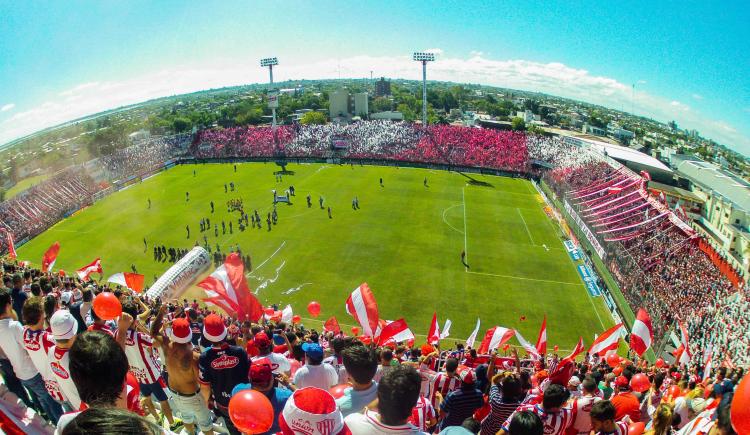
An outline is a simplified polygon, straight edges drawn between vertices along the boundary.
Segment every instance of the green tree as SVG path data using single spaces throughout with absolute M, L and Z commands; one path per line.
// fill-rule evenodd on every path
M 388 98 L 382 97 L 376 97 L 372 102 L 372 109 L 373 113 L 387 111 L 391 110 L 392 106 L 392 102 Z
M 401 112 L 403 115 L 405 120 L 410 122 L 415 120 L 417 116 L 416 111 L 412 109 L 409 105 L 402 103 L 397 106 L 397 111 Z
M 309 124 L 322 125 L 326 123 L 327 119 L 324 113 L 315 111 L 305 113 L 301 118 L 300 121 L 301 124 Z
M 188 130 L 192 127 L 192 123 L 190 119 L 183 117 L 178 117 L 173 120 L 172 124 L 175 132 L 184 132 Z
M 514 117 L 511 122 L 512 128 L 513 130 L 517 131 L 521 131 L 525 130 L 525 122 L 522 118 L 518 117 Z

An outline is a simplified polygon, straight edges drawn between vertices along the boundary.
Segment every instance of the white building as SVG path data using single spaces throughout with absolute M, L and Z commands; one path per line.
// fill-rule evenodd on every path
M 329 96 L 329 115 L 331 119 L 338 118 L 349 118 L 349 94 L 348 90 L 344 88 L 340 88 L 333 92 Z
M 364 92 L 362 93 L 358 93 L 354 94 L 354 115 L 366 118 L 369 113 L 368 102 L 368 93 Z
M 539 115 L 534 115 L 532 111 L 528 110 L 524 110 L 526 111 L 517 111 L 516 117 L 522 118 L 523 119 L 525 123 L 530 123 L 533 121 L 540 121 L 541 119 Z

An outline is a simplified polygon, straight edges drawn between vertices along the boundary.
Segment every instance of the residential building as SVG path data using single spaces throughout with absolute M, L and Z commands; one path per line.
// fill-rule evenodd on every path
M 349 93 L 347 89 L 343 88 L 340 88 L 329 94 L 329 115 L 332 120 L 335 118 L 349 118 Z
M 375 83 L 375 96 L 378 97 L 388 96 L 391 95 L 391 82 L 384 79 L 382 76 L 381 79 Z
M 368 102 L 368 93 L 364 92 L 354 94 L 354 115 L 359 116 L 363 118 L 367 117 L 369 113 Z

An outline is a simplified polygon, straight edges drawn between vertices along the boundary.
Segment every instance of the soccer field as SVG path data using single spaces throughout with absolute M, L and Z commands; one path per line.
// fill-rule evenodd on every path
M 452 319 L 451 339 L 465 340 L 481 317 L 480 339 L 487 328 L 497 325 L 518 329 L 527 340 L 534 342 L 543 316 L 547 313 L 549 345 L 571 350 L 582 330 L 595 334 L 614 324 L 600 297 L 591 299 L 560 239 L 554 222 L 546 216 L 541 200 L 529 180 L 408 168 L 313 164 L 290 164 L 282 182 L 275 182 L 275 163 L 239 163 L 235 173 L 231 164 L 181 165 L 112 195 L 60 223 L 18 249 L 18 259 L 40 264 L 43 252 L 57 240 L 62 245 L 55 267 L 71 272 L 101 256 L 105 277 L 135 265 L 150 284 L 172 264 L 154 262 L 153 245 L 189 249 L 206 235 L 211 246 L 226 252 L 237 246 L 252 256 L 253 269 L 247 280 L 263 304 L 289 304 L 304 318 L 309 317 L 305 309 L 309 300 L 318 300 L 323 308 L 319 320 L 335 315 L 346 330 L 355 322 L 345 313 L 344 303 L 350 291 L 366 281 L 377 297 L 381 318 L 393 320 L 404 316 L 415 334 L 426 334 L 434 310 L 442 324 L 448 318 Z M 257 208 L 265 227 L 238 231 L 238 212 L 228 213 L 226 201 L 241 197 L 247 213 Z M 279 223 L 267 232 L 264 215 L 272 209 L 272 188 L 282 193 L 291 184 L 297 189 L 292 205 L 278 204 Z M 211 230 L 201 234 L 199 220 L 206 217 L 219 225 L 219 237 Z M 233 221 L 234 232 L 222 234 L 221 221 Z M 318 205 L 319 195 L 332 210 L 332 219 Z M 202 289 L 191 287 L 185 297 L 202 297 Z M 236 191 L 224 193 L 224 183 L 235 182 Z M 360 210 L 352 210 L 352 198 L 359 198 Z M 468 268 L 461 263 L 461 251 L 466 250 Z M 304 197 L 311 194 L 313 206 L 308 208 Z M 216 211 L 211 214 L 209 201 L 214 200 Z M 305 321 L 308 326 L 319 327 L 319 322 Z M 190 239 L 186 234 L 185 226 L 190 225 Z M 143 237 L 149 245 L 144 251 Z

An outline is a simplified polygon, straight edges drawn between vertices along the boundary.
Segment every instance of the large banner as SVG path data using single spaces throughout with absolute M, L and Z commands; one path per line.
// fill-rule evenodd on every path
M 149 289 L 145 294 L 150 298 L 162 297 L 163 300 L 175 299 L 180 297 L 191 284 L 205 271 L 210 267 L 211 263 L 209 254 L 203 247 L 195 247 L 190 251 L 174 265 L 165 272 Z
M 582 219 L 581 219 L 577 213 L 570 205 L 567 200 L 564 200 L 564 205 L 565 209 L 569 215 L 573 218 L 588 240 L 591 244 L 597 254 L 602 260 L 606 257 L 606 253 L 604 249 L 600 244 L 593 233 L 589 229 Z

